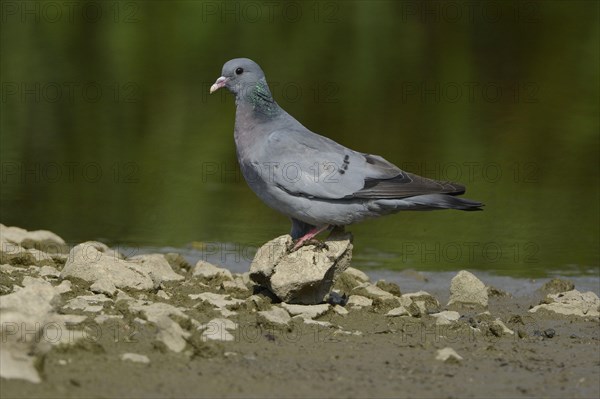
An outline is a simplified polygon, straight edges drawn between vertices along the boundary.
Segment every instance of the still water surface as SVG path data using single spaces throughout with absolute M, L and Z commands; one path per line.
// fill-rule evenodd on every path
M 359 151 L 379 154 L 408 171 L 437 179 L 459 181 L 467 186 L 467 197 L 486 203 L 484 212 L 467 213 L 454 211 L 402 213 L 350 227 L 355 237 L 355 262 L 358 267 L 444 271 L 466 268 L 514 276 L 541 276 L 550 273 L 597 276 L 599 264 L 599 34 L 597 2 L 529 2 L 534 8 L 525 10 L 518 3 L 503 2 L 500 17 L 493 22 L 476 13 L 472 18 L 449 19 L 439 7 L 437 19 L 407 12 L 406 2 L 329 2 L 329 9 L 303 1 L 301 18 L 292 21 L 285 17 L 251 19 L 239 9 L 237 21 L 206 9 L 205 2 L 136 2 L 130 19 L 112 9 L 96 21 L 83 18 L 39 21 L 8 16 L 2 24 L 1 222 L 30 229 L 48 228 L 72 242 L 95 239 L 130 248 L 169 247 L 196 249 L 231 263 L 231 257 L 249 258 L 257 246 L 289 230 L 289 220 L 263 205 L 244 183 L 237 166 L 233 141 L 234 103 L 226 92 L 207 95 L 225 60 L 245 55 L 262 65 L 278 103 L 311 129 Z

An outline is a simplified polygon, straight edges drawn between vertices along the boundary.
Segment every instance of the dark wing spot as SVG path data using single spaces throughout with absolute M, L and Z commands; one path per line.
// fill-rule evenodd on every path
M 345 170 L 344 169 L 340 169 L 339 172 L 340 174 L 344 174 L 345 172 Z

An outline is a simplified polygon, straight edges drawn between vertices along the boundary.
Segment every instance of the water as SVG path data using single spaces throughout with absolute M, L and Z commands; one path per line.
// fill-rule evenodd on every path
M 511 277 L 539 277 L 552 275 L 597 276 L 599 264 L 599 37 L 598 4 L 591 2 L 496 2 L 479 4 L 452 2 L 462 14 L 455 18 L 444 2 L 429 2 L 425 13 L 420 2 L 296 2 L 301 14 L 268 14 L 264 4 L 252 2 L 261 13 L 254 15 L 245 3 L 235 3 L 227 13 L 222 2 L 96 2 L 103 12 L 95 17 L 77 12 L 54 18 L 40 7 L 29 14 L 20 9 L 3 14 L 1 72 L 2 76 L 0 220 L 6 225 L 53 230 L 72 243 L 95 239 L 144 251 L 154 247 L 201 248 L 220 264 L 245 264 L 257 246 L 289 230 L 289 220 L 263 205 L 246 186 L 237 168 L 233 138 L 234 100 L 224 91 L 208 97 L 208 91 L 226 60 L 240 56 L 252 57 L 262 65 L 278 103 L 311 129 L 355 149 L 378 154 L 409 171 L 437 179 L 459 181 L 467 186 L 467 197 L 485 202 L 485 212 L 402 213 L 350 227 L 355 237 L 355 265 L 365 269 L 451 271 L 465 268 Z M 491 20 L 491 7 L 501 7 Z M 84 11 L 92 3 L 79 3 Z

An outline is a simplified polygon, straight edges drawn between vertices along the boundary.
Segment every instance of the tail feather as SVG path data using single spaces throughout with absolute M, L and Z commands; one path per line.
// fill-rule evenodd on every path
M 467 211 L 481 211 L 484 204 L 480 202 L 468 199 L 445 194 L 426 194 L 428 195 L 423 195 L 405 198 L 404 201 L 409 202 L 419 207 L 423 207 L 423 210 L 438 209 L 453 209 Z

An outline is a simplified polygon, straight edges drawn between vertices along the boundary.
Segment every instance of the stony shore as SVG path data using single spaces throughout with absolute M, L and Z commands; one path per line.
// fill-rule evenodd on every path
M 401 286 L 381 280 L 372 282 L 366 274 L 350 266 L 352 247 L 350 235 L 333 237 L 320 246 L 311 245 L 289 255 L 290 236 L 281 236 L 259 249 L 250 271 L 241 275 L 203 261 L 191 265 L 178 253 L 140 255 L 128 258 L 99 242 L 87 242 L 72 246 L 50 231 L 31 231 L 0 225 L 0 397 L 509 397 L 600 397 L 600 301 L 594 292 L 580 292 L 568 280 L 553 280 L 522 299 L 487 285 L 469 271 L 459 271 L 448 283 L 450 299 L 446 304 L 425 291 L 403 292 Z

